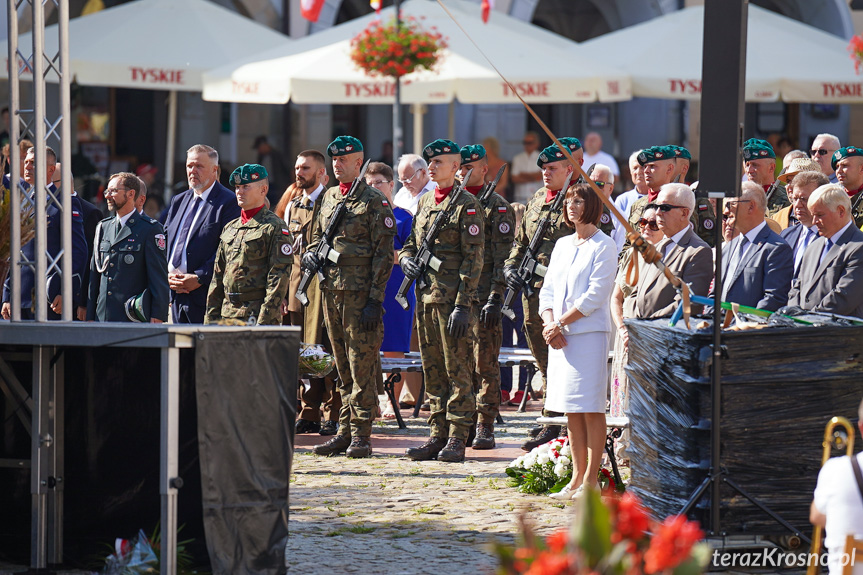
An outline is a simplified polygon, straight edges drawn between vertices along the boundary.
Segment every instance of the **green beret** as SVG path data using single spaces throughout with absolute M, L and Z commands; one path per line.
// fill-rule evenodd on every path
M 446 139 L 437 139 L 426 146 L 423 150 L 422 155 L 426 162 L 437 156 L 451 154 L 460 154 L 461 147 L 453 141 Z
M 481 145 L 467 145 L 460 149 L 460 152 L 463 164 L 474 162 L 486 157 L 486 149 Z
M 346 136 L 337 136 L 332 143 L 328 146 L 328 153 L 329 157 L 336 157 L 363 151 L 363 145 L 356 137 L 344 135 Z
M 229 181 L 234 185 L 248 184 L 258 182 L 269 177 L 267 171 L 262 165 L 256 164 L 245 164 L 233 170 Z
M 863 149 L 855 146 L 849 146 L 838 149 L 831 158 L 831 165 L 834 171 L 835 171 L 839 162 L 843 159 L 854 156 L 863 156 Z
M 657 161 L 668 160 L 674 160 L 677 156 L 676 150 L 669 146 L 654 146 L 645 149 L 640 152 L 637 157 L 637 160 L 641 166 Z
M 563 137 L 558 139 L 558 141 L 569 149 L 570 153 L 573 153 L 578 150 L 582 148 L 581 143 L 578 138 L 572 137 Z
M 746 141 L 743 146 L 743 158 L 747 161 L 763 159 L 775 159 L 776 157 L 775 153 L 771 144 L 767 141 L 753 138 Z
M 691 160 L 692 158 L 691 154 L 687 148 L 679 146 L 671 145 L 667 147 L 672 149 L 675 153 L 675 157 L 681 159 Z
M 538 167 L 543 168 L 546 164 L 567 159 L 563 152 L 555 145 L 551 145 L 542 150 L 536 162 Z

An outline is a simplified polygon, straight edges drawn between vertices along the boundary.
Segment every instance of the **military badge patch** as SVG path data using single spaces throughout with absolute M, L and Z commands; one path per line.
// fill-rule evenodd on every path
M 282 253 L 287 256 L 292 255 L 293 251 L 291 244 L 287 243 L 285 243 L 280 248 Z
M 387 228 L 392 228 L 394 224 L 393 219 L 388 216 L 384 218 L 384 223 Z
M 291 234 L 289 231 L 289 230 L 282 228 L 281 231 L 283 235 L 290 236 Z
M 476 209 L 472 208 L 467 208 L 466 213 L 468 215 L 475 215 L 476 213 Z
M 709 219 L 705 219 L 703 223 L 704 228 L 708 230 L 712 230 L 714 228 L 714 224 L 713 220 Z
M 235 174 L 234 177 L 234 183 L 235 185 L 239 185 L 241 182 L 241 177 L 239 174 Z
M 389 206 L 389 202 L 388 201 L 384 199 L 383 201 L 382 199 L 382 205 L 385 206 Z
M 154 236 L 156 244 L 159 249 L 164 251 L 166 248 L 166 238 L 165 234 L 158 234 Z
M 479 234 L 480 230 L 478 225 L 474 224 L 471 224 L 468 229 L 468 233 L 472 236 L 476 236 Z
M 505 213 L 507 212 L 507 208 L 504 206 L 499 206 L 497 209 L 498 213 Z
M 253 180 L 257 180 L 259 177 L 260 176 L 256 173 L 252 173 L 251 175 L 251 179 Z
M 126 254 L 124 258 L 124 262 L 127 264 L 131 264 L 134 263 L 134 256 L 131 254 Z
M 330 147 L 330 151 L 333 155 L 334 154 L 338 152 L 338 148 L 337 145 L 333 144 Z
M 510 227 L 508 223 L 506 222 L 501 222 L 499 225 L 499 229 L 500 233 L 505 234 L 509 232 L 510 231 Z
M 611 219 L 610 215 L 604 212 L 601 216 L 600 220 L 602 224 L 606 224 L 610 223 Z

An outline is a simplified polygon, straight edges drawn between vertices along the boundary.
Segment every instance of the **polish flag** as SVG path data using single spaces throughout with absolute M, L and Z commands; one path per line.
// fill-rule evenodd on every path
M 372 9 L 374 9 L 377 14 L 381 14 L 380 13 L 382 7 L 382 3 L 381 0 L 370 0 L 370 5 Z
M 301 14 L 303 18 L 313 22 L 317 22 L 321 10 L 326 0 L 300 0 Z
M 482 0 L 481 6 L 482 12 L 482 19 L 484 23 L 487 23 L 489 18 L 490 12 L 494 7 L 494 0 Z

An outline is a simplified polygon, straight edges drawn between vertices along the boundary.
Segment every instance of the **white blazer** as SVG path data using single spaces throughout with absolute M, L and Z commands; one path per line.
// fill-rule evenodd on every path
M 583 244 L 575 247 L 576 238 L 574 234 L 558 239 L 553 249 L 544 283 L 539 296 L 539 313 L 551 309 L 556 320 L 569 310 L 576 307 L 585 317 L 567 325 L 568 335 L 598 331 L 611 332 L 610 300 L 617 270 L 618 254 L 614 240 L 600 231 Z

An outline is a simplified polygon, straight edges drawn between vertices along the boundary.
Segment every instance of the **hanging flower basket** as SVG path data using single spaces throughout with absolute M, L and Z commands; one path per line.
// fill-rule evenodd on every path
M 432 27 L 430 31 L 425 31 L 415 17 L 409 17 L 397 27 L 394 17 L 387 25 L 378 20 L 372 21 L 367 28 L 354 37 L 351 42 L 351 58 L 356 65 L 368 75 L 374 77 L 379 76 L 400 77 L 422 70 L 433 70 L 447 45 L 446 39 Z
M 851 39 L 848 46 L 848 50 L 855 65 L 855 70 L 859 75 L 863 69 L 863 36 L 859 35 L 855 35 Z

